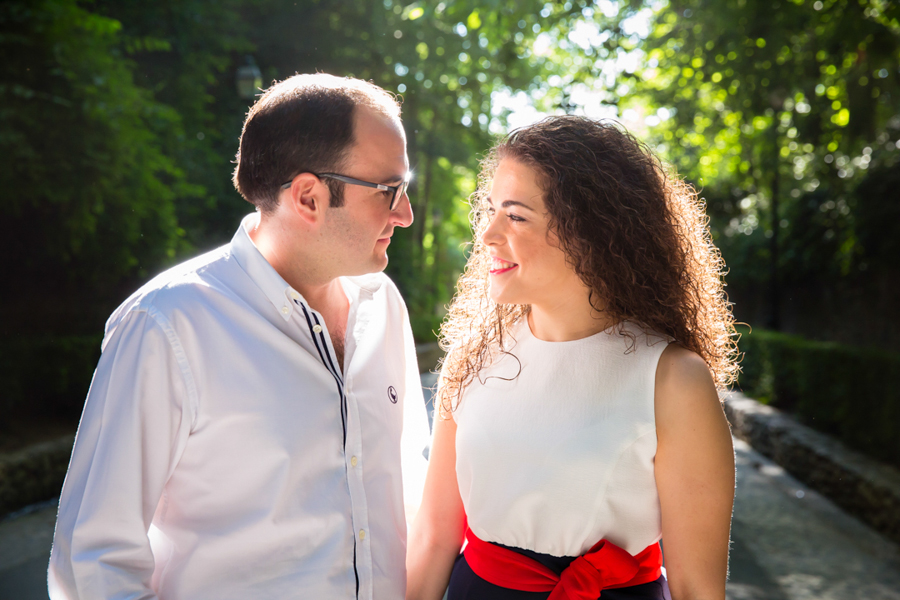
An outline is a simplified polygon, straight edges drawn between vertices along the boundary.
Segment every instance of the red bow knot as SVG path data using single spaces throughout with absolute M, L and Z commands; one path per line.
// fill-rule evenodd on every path
M 631 581 L 639 571 L 639 563 L 634 557 L 621 548 L 602 539 L 586 555 L 578 557 L 563 571 L 548 600 L 595 600 L 600 597 L 603 589 L 621 586 Z
M 520 591 L 551 592 L 548 600 L 596 600 L 604 589 L 632 586 L 655 581 L 661 574 L 662 555 L 659 544 L 654 543 L 634 557 L 620 547 L 603 539 L 587 553 L 577 558 L 559 575 L 537 561 L 515 551 L 480 540 L 470 529 L 465 533 L 468 543 L 464 552 L 467 563 L 474 573 L 484 580 L 501 587 Z

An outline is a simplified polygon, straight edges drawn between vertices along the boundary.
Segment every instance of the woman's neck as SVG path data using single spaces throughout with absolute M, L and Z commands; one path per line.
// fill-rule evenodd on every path
M 611 317 L 599 307 L 592 306 L 588 296 L 573 295 L 559 300 L 552 306 L 532 304 L 527 317 L 532 334 L 540 340 L 552 342 L 570 341 L 585 338 L 605 330 L 615 324 Z

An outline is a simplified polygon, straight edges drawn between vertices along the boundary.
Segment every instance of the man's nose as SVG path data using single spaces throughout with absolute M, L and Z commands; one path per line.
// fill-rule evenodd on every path
M 400 227 L 408 227 L 412 224 L 414 217 L 411 205 L 411 200 L 408 193 L 404 192 L 403 196 L 398 200 L 396 205 L 392 210 L 392 216 L 396 225 Z

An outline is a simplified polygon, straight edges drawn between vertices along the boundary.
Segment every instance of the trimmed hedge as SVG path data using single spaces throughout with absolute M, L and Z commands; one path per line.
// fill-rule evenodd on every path
M 739 345 L 743 354 L 740 388 L 748 395 L 790 413 L 809 426 L 838 438 L 849 446 L 878 459 L 900 467 L 900 355 L 877 350 L 844 346 L 837 343 L 810 341 L 797 336 L 759 330 L 749 333 L 744 329 Z
M 100 355 L 101 335 L 84 335 L 60 337 L 4 339 L 0 342 L 0 378 L 5 389 L 0 401 L 0 409 L 3 413 L 29 417 L 64 419 L 77 419 L 81 413 L 92 376 Z

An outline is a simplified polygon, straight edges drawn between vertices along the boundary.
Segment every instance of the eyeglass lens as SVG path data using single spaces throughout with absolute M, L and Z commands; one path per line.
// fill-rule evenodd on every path
M 401 183 L 398 187 L 390 206 L 390 210 L 393 210 L 396 205 L 398 200 L 406 193 L 409 183 L 409 181 L 407 180 Z

